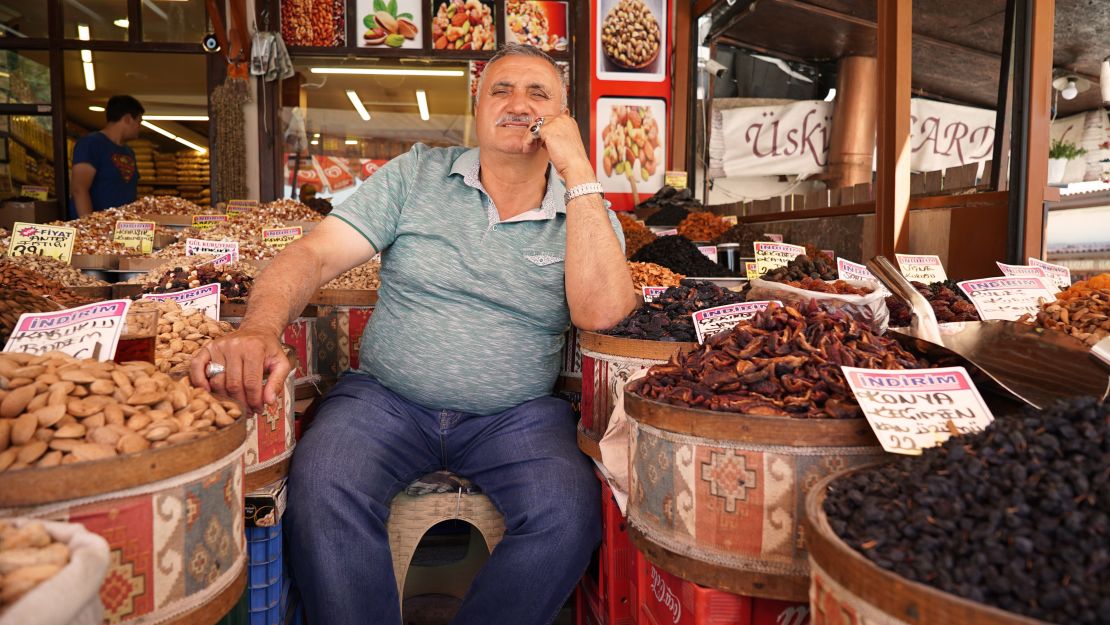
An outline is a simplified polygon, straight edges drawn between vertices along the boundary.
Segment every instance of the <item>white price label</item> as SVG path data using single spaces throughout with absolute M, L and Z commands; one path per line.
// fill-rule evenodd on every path
M 705 339 L 719 332 L 730 329 L 743 320 L 751 318 L 757 313 L 767 308 L 773 301 L 752 301 L 726 305 L 700 310 L 691 314 L 698 343 L 704 343 Z M 782 302 L 774 301 L 780 307 Z
M 997 277 L 959 282 L 958 286 L 968 297 L 975 306 L 982 320 L 1016 320 L 1026 313 L 1035 315 L 1039 312 L 1041 301 L 1055 302 L 1055 297 L 1045 279 L 1037 277 Z
M 1055 285 L 1060 290 L 1065 290 L 1071 286 L 1072 280 L 1069 267 L 1049 263 L 1035 258 L 1029 257 L 1027 261 L 1029 265 L 1043 270 L 1047 276 L 1051 278 Z
M 190 256 L 202 254 L 213 254 L 219 256 L 231 255 L 229 259 L 225 262 L 237 262 L 239 259 L 239 241 L 212 241 L 200 239 L 188 238 L 186 241 L 186 256 Z M 224 264 L 224 262 L 217 262 L 214 264 Z
M 145 294 L 141 298 L 150 300 L 163 301 L 167 300 L 176 302 L 184 309 L 198 309 L 203 311 L 205 315 L 214 320 L 220 320 L 220 292 L 221 288 L 219 283 L 214 283 L 182 291 L 171 293 Z
M 40 355 L 52 351 L 60 351 L 78 359 L 111 360 L 115 355 L 123 324 L 130 304 L 130 299 L 104 301 L 60 311 L 41 313 L 25 313 L 19 317 L 14 330 L 5 346 L 4 351 Z
M 717 262 L 717 246 L 698 246 L 698 250 L 711 261 Z
M 665 292 L 670 287 L 660 286 L 643 286 L 641 289 L 645 303 L 653 302 L 656 298 Z
M 843 258 L 837 258 L 838 278 L 842 280 L 849 280 L 869 282 L 875 284 L 877 288 L 887 295 L 891 294 L 870 271 L 865 265 L 853 262 Z
M 761 276 L 774 269 L 785 266 L 800 255 L 805 254 L 805 247 L 777 242 L 753 242 L 757 276 Z
M 901 273 L 908 280 L 921 282 L 927 285 L 936 282 L 942 282 L 948 279 L 939 257 L 935 255 L 918 255 L 896 254 L 896 259 Z

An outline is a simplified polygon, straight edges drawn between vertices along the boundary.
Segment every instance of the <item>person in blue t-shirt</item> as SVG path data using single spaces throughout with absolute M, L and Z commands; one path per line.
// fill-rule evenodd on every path
M 107 124 L 102 130 L 88 134 L 77 142 L 73 153 L 71 179 L 71 201 L 69 205 L 68 218 L 72 219 L 135 201 L 139 176 L 134 152 L 124 144 L 139 137 L 144 107 L 132 96 L 120 95 L 109 98 L 106 107 Z

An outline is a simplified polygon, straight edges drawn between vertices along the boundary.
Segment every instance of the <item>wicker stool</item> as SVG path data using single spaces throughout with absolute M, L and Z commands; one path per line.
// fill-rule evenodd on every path
M 445 471 L 431 474 L 415 482 L 396 496 L 391 502 L 390 515 L 387 525 L 395 575 L 400 599 L 403 603 L 406 577 L 415 551 L 425 533 L 436 524 L 449 520 L 462 520 L 474 526 L 483 537 L 491 553 L 504 535 L 504 519 L 489 499 L 468 481 Z

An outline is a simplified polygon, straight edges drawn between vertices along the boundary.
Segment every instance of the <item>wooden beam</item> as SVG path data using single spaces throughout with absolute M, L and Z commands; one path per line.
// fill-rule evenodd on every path
M 676 129 L 688 128 L 689 92 L 694 89 L 696 77 L 691 74 L 692 56 L 696 58 L 696 43 L 692 41 L 692 7 L 690 2 L 674 2 L 675 8 L 673 34 L 673 75 L 671 95 L 671 109 L 672 113 L 669 128 Z M 670 157 L 670 170 L 687 171 L 688 132 L 669 132 L 672 144 L 667 152 Z
M 1012 119 L 1012 108 L 1014 89 L 1014 43 L 1016 0 L 1007 0 L 1006 7 L 1003 41 L 999 78 L 999 91 L 996 108 L 995 139 L 992 154 L 993 166 L 990 179 L 990 188 L 997 191 L 1006 191 L 1009 187 L 1009 180 Z
M 1029 69 L 1029 100 L 1026 112 L 1027 150 L 1025 165 L 1025 175 L 1019 183 L 1026 185 L 1024 243 L 1021 261 L 1029 257 L 1043 258 L 1046 213 L 1044 188 L 1046 184 L 1051 117 L 1051 91 L 1054 31 L 1055 0 L 1030 0 L 1032 4 L 1031 19 L 1028 25 L 1030 47 L 1028 51 Z
M 878 34 L 877 41 L 879 86 L 878 93 L 877 137 L 878 167 L 875 195 L 876 203 L 876 252 L 889 257 L 896 252 L 909 252 L 908 212 L 910 191 L 910 101 L 912 30 L 912 0 L 878 0 Z

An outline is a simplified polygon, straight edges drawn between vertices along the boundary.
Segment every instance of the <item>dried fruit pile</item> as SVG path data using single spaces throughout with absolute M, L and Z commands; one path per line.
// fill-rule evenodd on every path
M 1057 295 L 1057 301 L 1042 304 L 1041 310 L 1032 322 L 1039 326 L 1064 332 L 1089 344 L 1093 345 L 1110 334 L 1110 274 L 1100 274 L 1088 280 L 1079 281 Z
M 691 314 L 699 310 L 745 301 L 744 296 L 710 283 L 686 279 L 678 286 L 670 288 L 651 302 L 643 304 L 614 327 L 603 333 L 615 336 L 647 340 L 689 342 L 697 341 L 692 322 Z
M 51 300 L 36 294 L 21 290 L 14 290 L 6 288 L 0 288 L 0 349 L 4 346 L 14 329 L 19 317 L 25 313 L 51 312 L 62 309 L 63 306 Z
M 69 563 L 71 549 L 64 543 L 55 541 L 39 521 L 29 521 L 18 526 L 7 520 L 0 520 L 0 617 L 6 607 L 15 603 L 28 592 L 57 574 Z
M 712 241 L 731 228 L 730 224 L 719 216 L 709 211 L 691 212 L 678 226 L 678 233 L 692 241 Z
M 13 263 L 0 263 L 0 285 L 7 289 L 27 291 L 32 294 L 41 296 L 57 302 L 65 307 L 72 307 L 87 303 L 93 300 L 73 294 L 66 286 L 57 281 L 46 277 L 39 273 Z
M 679 235 L 661 237 L 644 247 L 631 257 L 632 261 L 658 264 L 678 273 L 688 276 L 705 277 L 734 277 L 736 274 L 710 260 L 698 250 L 697 246 L 687 239 Z
M 6 382 L 0 396 L 0 471 L 10 471 L 32 467 L 47 467 L 99 459 L 171 445 L 202 437 L 231 424 L 243 413 L 231 400 L 219 400 L 203 389 L 193 387 L 186 376 L 176 382 L 147 362 L 114 363 L 75 359 L 59 353 L 41 356 L 17 353 L 0 353 L 0 375 Z
M 221 288 L 221 299 L 234 299 L 247 297 L 253 284 L 253 268 L 248 269 L 239 263 L 217 266 L 207 264 L 188 267 L 179 266 L 160 274 L 150 273 L 143 289 L 143 293 L 170 293 L 195 288 L 202 285 L 219 283 Z M 156 280 L 148 279 L 157 274 Z
M 838 280 L 838 274 L 835 264 L 830 263 L 828 257 L 824 255 L 813 257 L 803 254 L 790 261 L 784 266 L 771 270 L 762 276 L 763 280 L 775 282 L 797 282 L 807 278 L 830 281 Z
M 641 209 L 659 208 L 657 212 L 649 216 L 644 222 L 650 226 L 663 226 L 674 227 L 687 217 L 690 211 L 702 210 L 702 203 L 694 199 L 693 191 L 688 188 L 680 190 L 669 186 L 664 186 L 651 197 L 641 202 L 636 208 Z
M 951 439 L 917 457 L 903 457 L 834 481 L 830 486 L 824 508 L 834 533 L 872 562 L 899 575 L 962 597 L 1048 622 L 1075 625 L 1110 623 L 1110 469 L 1110 406 L 1087 397 L 1057 403 L 1043 411 L 1029 409 L 1007 418 L 1001 418 L 976 435 Z
M 325 284 L 322 289 L 379 289 L 381 285 L 380 278 L 380 270 L 381 264 L 380 260 L 372 260 L 351 269 Z
M 927 285 L 914 281 L 910 283 L 930 304 L 939 323 L 974 321 L 980 320 L 977 310 L 958 287 L 955 281 L 938 282 Z M 894 327 L 905 327 L 911 324 L 913 312 L 901 299 L 891 295 L 886 298 L 886 303 L 890 313 L 890 325 Z
M 926 363 L 903 349 L 894 340 L 873 334 L 868 328 L 844 312 L 824 310 L 812 302 L 801 310 L 773 304 L 750 319 L 737 324 L 734 329 L 711 336 L 700 350 L 677 354 L 667 363 L 653 367 L 634 392 L 650 399 L 678 406 L 757 415 L 809 418 L 856 418 L 862 416 L 861 410 L 845 380 L 840 365 L 878 369 L 908 369 L 925 367 Z
M 629 262 L 628 266 L 632 277 L 634 288 L 638 290 L 645 286 L 678 286 L 685 276 L 677 274 L 666 268 L 652 263 Z
M 644 246 L 654 241 L 657 237 L 645 226 L 628 213 L 622 211 L 616 213 L 621 225 L 623 234 L 625 239 L 625 248 L 626 258 L 630 258 Z
M 740 254 L 745 257 L 751 257 L 754 253 L 753 243 L 757 242 L 770 240 L 765 236 L 765 228 L 760 228 L 755 226 L 744 224 L 738 224 L 731 227 L 720 235 L 713 241 L 715 244 L 728 243 L 734 243 L 739 244 Z
M 174 301 L 141 300 L 132 303 L 130 310 L 144 310 L 151 309 L 159 311 L 155 357 L 156 365 L 159 371 L 167 372 L 189 362 L 193 354 L 213 339 L 234 331 L 230 323 L 210 319 L 200 309 L 183 309 Z
M 86 274 L 68 264 L 52 257 L 33 255 L 11 256 L 0 257 L 0 266 L 9 265 L 14 265 L 28 271 L 39 274 L 45 280 L 53 281 L 69 287 L 80 286 L 105 286 L 107 283 Z

